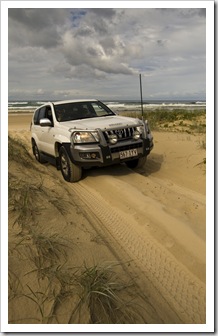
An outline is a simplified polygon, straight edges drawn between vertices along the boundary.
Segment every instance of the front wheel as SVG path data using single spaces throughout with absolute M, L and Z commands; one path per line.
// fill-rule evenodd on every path
M 82 175 L 82 171 L 81 167 L 78 166 L 73 163 L 70 158 L 65 148 L 62 146 L 59 151 L 60 168 L 64 179 L 69 182 L 76 182 L 80 180 Z
M 145 157 L 144 157 L 137 159 L 136 159 L 129 161 L 126 162 L 127 167 L 132 169 L 137 168 L 141 168 L 145 163 L 147 159 L 146 155 Z

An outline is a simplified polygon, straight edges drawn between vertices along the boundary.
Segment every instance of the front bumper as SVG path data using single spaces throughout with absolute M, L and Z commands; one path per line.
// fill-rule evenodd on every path
M 132 160 L 140 158 L 149 155 L 149 154 L 153 147 L 153 139 L 151 136 L 150 138 L 137 140 L 131 140 L 118 142 L 116 145 L 94 144 L 86 144 L 80 145 L 64 144 L 73 163 L 79 166 L 84 167 L 103 166 L 107 166 Z M 120 151 L 128 151 L 133 149 L 137 149 L 138 156 L 130 157 L 124 159 L 120 159 Z

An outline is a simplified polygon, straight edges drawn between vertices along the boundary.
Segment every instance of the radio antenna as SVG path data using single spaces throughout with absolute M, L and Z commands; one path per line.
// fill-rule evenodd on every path
M 141 110 L 142 120 L 144 120 L 144 116 L 143 105 L 142 90 L 142 87 L 141 74 L 139 74 L 140 84 L 140 88 L 141 102 Z

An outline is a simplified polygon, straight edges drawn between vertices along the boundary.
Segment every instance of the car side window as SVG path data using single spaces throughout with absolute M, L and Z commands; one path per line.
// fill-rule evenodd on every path
M 41 108 L 35 112 L 34 119 L 34 123 L 35 125 L 39 125 L 39 121 L 44 118 L 45 118 L 45 115 L 46 109 L 47 108 L 43 107 Z
M 52 111 L 50 105 L 48 106 L 46 106 L 45 117 L 46 118 L 48 118 L 51 122 L 53 126 L 53 120 Z
M 42 107 L 39 111 L 39 115 L 38 120 L 39 121 L 44 118 L 45 118 L 46 107 Z
M 34 118 L 34 125 L 37 125 L 38 123 L 39 109 L 35 111 Z

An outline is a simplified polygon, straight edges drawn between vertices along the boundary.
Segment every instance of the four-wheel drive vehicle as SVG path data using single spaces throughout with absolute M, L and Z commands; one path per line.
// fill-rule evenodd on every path
M 147 156 L 153 147 L 153 139 L 147 121 L 142 121 L 138 119 L 120 116 L 113 112 L 105 105 L 101 102 L 97 100 L 74 100 L 70 101 L 50 102 L 38 108 L 34 113 L 31 125 L 31 140 L 34 157 L 41 163 L 46 162 L 55 163 L 57 169 L 60 169 L 65 180 L 71 182 L 75 182 L 81 179 L 83 168 L 112 165 L 112 164 L 125 162 L 127 166 L 131 168 L 138 167 L 144 164 Z

